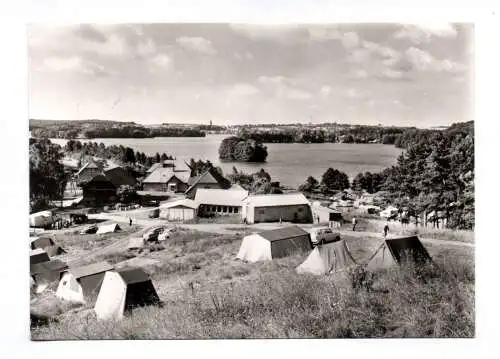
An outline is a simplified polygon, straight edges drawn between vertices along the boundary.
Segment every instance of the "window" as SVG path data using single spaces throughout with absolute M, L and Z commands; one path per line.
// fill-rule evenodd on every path
M 233 213 L 233 207 L 228 207 L 228 211 L 229 213 Z
M 303 208 L 299 208 L 298 211 L 299 212 L 303 212 Z
M 235 207 L 234 209 L 234 213 L 237 214 L 238 212 L 238 207 Z
M 227 206 L 223 206 L 223 213 L 227 213 L 228 211 L 228 210 Z
M 217 206 L 217 212 L 221 212 L 222 211 L 221 206 Z

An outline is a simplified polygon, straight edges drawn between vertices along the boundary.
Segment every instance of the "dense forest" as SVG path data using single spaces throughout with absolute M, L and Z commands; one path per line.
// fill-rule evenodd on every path
M 129 122 L 119 122 L 92 120 L 78 121 L 56 121 L 30 120 L 29 128 L 33 137 L 40 138 L 58 138 L 73 139 L 81 137 L 90 139 L 97 138 L 141 138 L 164 137 L 203 137 L 207 134 L 201 130 L 199 126 L 187 127 L 177 126 L 179 127 L 167 126 L 156 128 L 147 127 Z
M 268 154 L 267 149 L 260 141 L 254 139 L 237 137 L 238 136 L 231 136 L 223 139 L 219 148 L 219 158 L 224 161 L 258 162 L 265 162 Z
M 238 136 L 242 138 L 253 139 L 265 143 L 335 143 L 339 142 L 344 143 L 369 143 L 396 144 L 399 137 L 403 135 L 406 131 L 420 131 L 413 128 L 367 126 L 360 125 L 356 126 L 342 127 L 337 129 L 333 127 L 321 128 L 301 127 L 277 130 L 273 129 L 267 130 L 257 130 L 250 127 L 243 127 L 238 130 Z

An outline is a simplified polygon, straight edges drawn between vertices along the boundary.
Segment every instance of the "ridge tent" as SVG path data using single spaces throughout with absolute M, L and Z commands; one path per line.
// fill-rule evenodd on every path
M 106 273 L 94 309 L 98 319 L 122 319 L 124 315 L 128 313 L 133 309 L 137 307 L 149 305 L 155 305 L 161 303 L 149 276 L 142 269 L 134 268 L 115 271 L 110 271 Z
M 351 254 L 344 240 L 338 241 L 317 246 L 310 254 L 304 262 L 296 268 L 297 273 L 310 273 L 318 275 L 327 274 L 345 270 L 356 265 L 356 263 Z
M 254 262 L 264 260 L 271 260 L 275 258 L 285 257 L 298 250 L 303 251 L 312 249 L 309 233 L 297 226 L 292 226 L 255 233 L 244 237 L 241 246 L 237 255 L 238 259 Z
M 32 249 L 41 248 L 43 249 L 49 246 L 51 246 L 55 245 L 54 241 L 49 237 L 31 237 L 30 240 L 30 248 Z
M 50 259 L 48 255 L 43 249 L 39 248 L 35 249 L 30 251 L 30 265 L 33 264 L 41 263 L 45 262 L 50 261 Z
M 50 257 L 51 257 L 66 253 L 66 252 L 62 247 L 55 245 L 51 245 L 53 246 L 49 246 L 44 249 Z
M 417 265 L 422 265 L 433 261 L 427 251 L 416 235 L 411 237 L 408 237 L 384 240 L 381 246 L 377 250 L 367 263 L 366 268 L 368 271 L 372 271 L 382 269 L 387 269 L 396 265 L 400 265 L 407 261 L 411 262 Z
M 52 212 L 50 211 L 43 211 L 35 213 L 34 213 L 29 216 L 29 219 L 30 227 L 47 227 L 51 225 L 55 222 L 55 217 L 54 217 Z
M 71 268 L 64 273 L 60 281 L 56 292 L 56 296 L 61 299 L 73 302 L 81 303 L 92 302 L 94 297 L 99 293 L 104 276 L 106 272 L 113 269 L 113 266 L 106 262 L 100 262 L 75 268 Z
M 115 232 L 121 229 L 119 225 L 116 223 L 112 223 L 114 224 L 108 224 L 99 226 L 97 231 L 96 234 L 100 234 L 111 233 Z
M 63 272 L 68 269 L 68 265 L 64 262 L 56 259 L 45 262 L 30 265 L 30 276 L 34 279 L 35 283 L 39 284 L 43 282 L 50 282 L 59 281 L 61 277 Z

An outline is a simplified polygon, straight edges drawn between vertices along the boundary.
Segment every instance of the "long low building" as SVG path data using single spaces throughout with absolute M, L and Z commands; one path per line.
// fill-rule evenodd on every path
M 186 198 L 164 203 L 160 205 L 160 210 L 159 217 L 171 221 L 186 221 L 193 220 L 195 216 L 197 207 L 194 201 Z
M 287 194 L 253 195 L 249 196 L 243 201 L 242 214 L 243 219 L 249 224 L 263 222 L 271 222 L 284 221 L 296 223 L 312 223 L 313 220 L 311 207 L 309 202 L 305 196 L 301 193 L 289 193 Z
M 201 188 L 197 189 L 194 201 L 198 208 L 198 215 L 202 217 L 204 216 L 219 215 L 232 215 L 236 214 L 241 215 L 243 201 L 248 195 L 248 191 L 239 188 L 223 189 L 208 189 Z

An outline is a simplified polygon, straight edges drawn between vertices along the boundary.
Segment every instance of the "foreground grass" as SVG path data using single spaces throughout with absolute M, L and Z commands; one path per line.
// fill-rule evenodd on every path
M 246 265 L 247 280 L 231 281 L 212 286 L 207 290 L 188 289 L 177 299 L 167 300 L 163 308 L 151 307 L 137 309 L 122 321 L 97 321 L 91 310 L 84 315 L 63 317 L 51 325 L 34 329 L 32 335 L 33 340 L 94 339 L 193 339 L 216 338 L 366 338 L 389 337 L 474 337 L 474 268 L 466 261 L 449 261 L 420 273 L 411 268 L 383 272 L 374 277 L 372 284 L 366 285 L 351 273 L 333 276 L 321 276 L 297 275 L 289 265 L 295 259 L 283 259 L 280 264 L 276 261 Z M 259 274 L 248 277 L 248 270 Z M 243 266 L 234 268 L 241 271 Z

